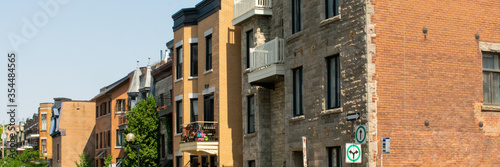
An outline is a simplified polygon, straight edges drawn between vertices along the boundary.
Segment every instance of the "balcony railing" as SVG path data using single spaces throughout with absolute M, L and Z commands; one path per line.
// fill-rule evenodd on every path
M 273 64 L 283 64 L 284 62 L 284 58 L 283 54 L 284 48 L 284 44 L 283 46 L 284 41 L 283 39 L 275 38 L 275 39 L 268 42 L 264 44 L 251 49 L 250 50 L 251 54 L 250 55 L 250 72 L 252 72 Z
M 119 116 L 119 126 L 122 125 L 129 123 L 128 122 L 128 118 L 126 114 L 122 114 L 124 115 Z
M 197 122 L 192 122 L 188 124 L 183 125 L 182 143 L 183 142 L 206 141 L 218 141 L 218 137 L 217 128 L 218 124 L 216 123 L 218 122 L 195 121 Z
M 264 15 L 271 15 L 272 13 L 272 0 L 235 0 L 234 3 L 234 16 L 233 25 L 235 25 L 244 20 L 250 17 L 255 14 Z

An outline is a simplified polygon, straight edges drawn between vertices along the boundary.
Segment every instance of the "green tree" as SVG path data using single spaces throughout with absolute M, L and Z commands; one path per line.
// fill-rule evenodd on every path
M 44 159 L 40 158 L 40 155 L 38 151 L 34 151 L 29 149 L 25 150 L 24 150 L 22 154 L 17 154 L 14 156 L 5 157 L 4 159 L 0 160 L 0 166 L 5 167 L 18 167 L 22 166 L 29 167 L 40 167 L 47 166 L 47 161 Z
M 114 155 L 110 154 L 104 159 L 104 163 L 105 165 L 103 166 L 107 167 L 111 167 L 110 166 L 112 163 L 113 156 Z
M 157 162 L 158 154 L 157 152 L 158 146 L 157 140 L 159 119 L 156 110 L 156 102 L 154 97 L 150 96 L 145 100 L 140 100 L 136 105 L 131 111 L 127 113 L 128 121 L 128 126 L 125 130 L 125 133 L 131 132 L 135 135 L 135 139 L 134 143 L 130 143 L 126 142 L 124 150 L 128 152 L 127 158 L 122 161 L 125 166 L 136 167 L 137 165 L 137 157 L 138 159 L 137 147 L 131 146 L 139 144 L 140 146 L 139 156 L 140 160 L 140 166 L 157 166 Z
M 81 162 L 77 162 L 75 161 L 76 166 L 79 167 L 90 167 L 91 165 L 94 160 L 94 158 L 92 158 L 88 153 L 84 153 L 79 155 L 79 161 Z

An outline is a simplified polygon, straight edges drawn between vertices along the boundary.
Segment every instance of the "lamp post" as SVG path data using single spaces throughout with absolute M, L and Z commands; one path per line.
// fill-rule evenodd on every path
M 128 142 L 132 145 L 130 146 L 138 148 L 137 149 L 138 167 L 140 167 L 140 156 L 139 152 L 140 148 L 140 144 L 134 145 L 131 144 L 131 142 L 132 144 L 135 140 L 135 136 L 134 134 L 130 132 L 130 134 L 129 132 L 126 136 L 126 141 Z

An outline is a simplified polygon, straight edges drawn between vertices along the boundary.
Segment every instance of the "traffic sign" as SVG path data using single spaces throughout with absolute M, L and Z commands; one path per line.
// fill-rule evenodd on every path
M 346 163 L 359 163 L 363 162 L 361 161 L 362 157 L 361 158 L 362 153 L 361 150 L 361 146 L 360 144 L 350 143 L 346 143 L 346 149 L 345 154 L 346 158 Z
M 361 114 L 358 112 L 355 113 L 347 114 L 347 120 L 350 121 L 354 121 L 359 119 Z
M 367 130 L 367 126 L 365 125 L 357 125 L 355 129 L 356 129 L 355 133 L 356 143 L 361 144 L 365 144 L 366 142 Z
M 382 140 L 382 153 L 385 154 L 390 154 L 390 137 L 383 137 Z

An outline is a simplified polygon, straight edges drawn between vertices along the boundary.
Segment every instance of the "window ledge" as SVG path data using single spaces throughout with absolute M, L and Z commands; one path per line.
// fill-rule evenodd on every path
M 176 83 L 183 80 L 183 78 L 180 78 L 176 80 L 173 82 Z
M 211 69 L 209 70 L 204 72 L 204 74 L 207 74 L 213 71 L 213 69 Z
M 122 149 L 124 147 L 120 146 L 116 146 L 113 148 L 118 149 Z
M 250 72 L 250 68 L 246 68 L 243 72 L 243 74 L 246 74 Z
M 191 76 L 187 78 L 189 79 L 188 80 L 198 79 L 198 76 Z
M 321 21 L 320 23 L 320 27 L 326 26 L 327 25 L 338 21 L 341 20 L 341 15 L 337 15 L 337 16 L 332 17 Z
M 245 133 L 244 138 L 252 138 L 256 136 L 256 133 L 254 132 L 250 134 L 246 134 Z
M 40 130 L 40 132 L 46 132 L 48 130 L 44 129 L 46 130 Z
M 125 112 L 123 111 L 118 111 L 114 113 L 116 114 L 115 115 L 121 114 L 125 114 Z
M 289 119 L 289 122 L 295 122 L 305 120 L 305 115 L 303 115 L 299 116 L 293 117 Z
M 178 133 L 173 135 L 175 136 L 173 137 L 177 136 L 181 136 L 182 134 L 183 133 Z
M 488 104 L 483 104 L 482 107 L 482 111 L 491 111 L 500 112 L 500 105 Z
M 294 40 L 299 38 L 300 37 L 304 34 L 303 31 L 299 31 L 301 32 L 298 32 L 292 35 L 287 38 L 286 39 L 287 44 L 288 43 Z
M 333 114 L 342 113 L 342 108 L 335 108 L 333 109 L 332 109 L 321 111 L 320 115 L 322 116 L 325 115 Z

